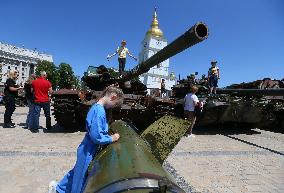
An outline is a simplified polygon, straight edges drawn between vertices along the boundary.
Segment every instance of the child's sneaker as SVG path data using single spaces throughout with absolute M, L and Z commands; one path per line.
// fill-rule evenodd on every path
M 53 180 L 53 182 L 52 180 L 49 184 L 48 193 L 57 193 L 56 188 L 56 187 L 58 183 L 57 182 Z
M 185 137 L 190 138 L 195 138 L 195 135 L 193 134 L 189 134 Z

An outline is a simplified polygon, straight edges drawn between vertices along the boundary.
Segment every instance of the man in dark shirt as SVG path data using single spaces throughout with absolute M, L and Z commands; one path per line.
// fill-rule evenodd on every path
M 165 97 L 166 95 L 166 90 L 165 85 L 166 87 L 165 83 L 165 79 L 162 79 L 161 86 L 161 97 Z
M 32 122 L 30 128 L 32 132 L 38 132 L 39 124 L 39 120 L 41 108 L 43 108 L 45 114 L 46 120 L 46 129 L 51 129 L 51 125 L 50 108 L 50 104 L 49 93 L 52 93 L 52 85 L 47 79 L 46 81 L 47 76 L 46 72 L 42 70 L 41 75 L 41 76 L 32 82 L 32 87 L 34 95 L 34 99 L 33 118 L 31 122 Z
M 30 128 L 31 121 L 32 117 L 33 109 L 34 108 L 33 101 L 34 99 L 32 91 L 32 81 L 35 80 L 36 77 L 35 74 L 32 74 L 25 83 L 24 86 L 25 96 L 29 110 L 27 115 L 26 124 L 24 127 L 24 129 L 26 129 Z
M 12 123 L 12 118 L 11 120 L 12 115 L 16 108 L 15 107 L 15 98 L 17 97 L 18 91 L 18 90 L 22 88 L 17 85 L 16 84 L 16 80 L 18 76 L 18 72 L 16 71 L 11 70 L 9 73 L 9 78 L 6 80 L 4 92 L 5 97 L 4 98 L 5 104 L 4 123 L 4 128 L 12 128 L 16 126 L 14 125 L 16 124 Z

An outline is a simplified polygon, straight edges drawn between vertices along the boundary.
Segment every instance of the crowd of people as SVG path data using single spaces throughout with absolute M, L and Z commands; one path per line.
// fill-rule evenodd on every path
M 46 129 L 51 129 L 50 103 L 50 95 L 53 91 L 52 89 L 52 85 L 47 79 L 47 73 L 43 70 L 38 78 L 34 74 L 30 76 L 23 87 L 16 85 L 16 81 L 19 75 L 17 71 L 12 70 L 9 72 L 9 76 L 5 84 L 4 93 L 5 110 L 4 117 L 4 128 L 14 128 L 16 124 L 12 122 L 12 116 L 16 108 L 15 101 L 17 94 L 20 89 L 24 89 L 25 93 L 25 97 L 29 108 L 27 116 L 26 123 L 24 127 L 25 129 L 29 129 L 33 132 L 38 132 L 39 126 L 39 120 L 41 108 L 43 108 L 46 119 Z

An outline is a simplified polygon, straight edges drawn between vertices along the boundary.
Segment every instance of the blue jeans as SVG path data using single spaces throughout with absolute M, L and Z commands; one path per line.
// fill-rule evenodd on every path
M 26 121 L 26 127 L 30 128 L 32 116 L 34 106 L 32 101 L 29 99 L 27 99 L 27 102 L 29 109 Z
M 216 87 L 214 88 L 218 87 L 218 79 L 217 75 L 213 75 L 209 77 L 209 87 Z
M 35 102 L 33 105 L 33 107 L 32 118 L 29 120 L 32 120 L 30 124 L 30 128 L 33 129 L 38 129 L 39 127 L 39 120 L 41 109 L 42 108 L 43 108 L 46 119 L 50 119 L 50 104 L 49 102 L 39 103 Z

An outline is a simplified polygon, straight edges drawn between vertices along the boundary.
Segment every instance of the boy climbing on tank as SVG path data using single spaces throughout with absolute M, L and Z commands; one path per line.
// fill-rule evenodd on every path
M 108 60 L 117 54 L 118 54 L 119 71 L 119 74 L 122 75 L 124 71 L 126 62 L 126 56 L 127 54 L 132 58 L 137 61 L 137 58 L 132 55 L 129 51 L 127 47 L 126 49 L 126 42 L 127 41 L 123 40 L 122 39 L 121 46 L 117 48 L 116 52 L 111 55 L 108 55 L 107 58 Z
M 123 93 L 121 89 L 113 86 L 109 86 L 104 90 L 101 98 L 92 106 L 87 115 L 86 122 L 86 128 L 87 132 L 83 140 L 79 146 L 77 150 L 77 160 L 73 169 L 68 172 L 59 183 L 54 181 L 50 182 L 49 187 L 49 193 L 83 193 L 86 183 L 87 175 L 87 170 L 91 161 L 93 160 L 96 154 L 98 147 L 101 145 L 109 144 L 117 141 L 121 136 L 117 133 L 110 135 L 108 133 L 108 126 L 105 109 L 110 109 L 121 105 L 123 101 Z
M 220 71 L 218 67 L 216 66 L 217 62 L 218 61 L 213 60 L 212 62 L 211 60 L 211 65 L 213 65 L 209 68 L 208 73 L 209 89 L 209 94 L 212 95 L 212 91 L 215 95 L 216 93 L 216 89 L 218 86 L 218 81 L 220 78 Z

